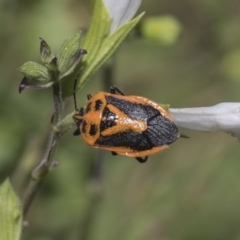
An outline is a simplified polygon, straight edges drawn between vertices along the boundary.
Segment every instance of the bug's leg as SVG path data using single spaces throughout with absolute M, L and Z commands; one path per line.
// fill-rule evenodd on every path
M 80 128 L 77 128 L 73 133 L 74 137 L 75 136 L 81 135 Z
M 145 158 L 137 157 L 136 158 L 137 161 L 141 163 L 145 163 L 147 161 L 148 157 L 147 155 Z
M 113 152 L 111 152 L 113 156 L 119 155 L 117 153 L 112 151 Z
M 116 87 L 111 86 L 110 89 L 110 93 L 114 94 L 118 94 L 117 93 L 121 95 L 126 95 Z
M 80 108 L 79 113 L 79 114 L 82 118 L 84 114 L 84 108 L 82 108 L 84 107 Z
M 87 98 L 89 101 L 92 97 L 92 95 L 91 94 L 87 94 Z

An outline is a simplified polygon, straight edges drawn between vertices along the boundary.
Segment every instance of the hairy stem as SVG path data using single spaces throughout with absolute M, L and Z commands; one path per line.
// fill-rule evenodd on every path
M 37 166 L 32 172 L 30 181 L 27 187 L 23 197 L 23 216 L 25 217 L 34 199 L 42 184 L 44 179 L 49 172 L 52 168 L 58 165 L 58 162 L 53 160 L 54 153 L 56 148 L 57 144 L 54 144 L 58 137 L 59 133 L 55 131 L 53 127 L 52 127 L 49 133 L 48 141 L 47 146 L 42 158 Z M 54 113 L 52 119 L 52 125 L 55 126 L 61 119 L 62 110 L 62 106 L 61 87 L 59 82 L 56 82 L 53 86 L 54 109 Z

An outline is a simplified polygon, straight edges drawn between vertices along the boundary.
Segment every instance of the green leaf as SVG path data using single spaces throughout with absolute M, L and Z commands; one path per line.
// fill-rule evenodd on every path
M 112 34 L 106 38 L 105 38 L 97 52 L 95 52 L 95 56 L 89 60 L 88 58 L 84 58 L 84 62 L 88 62 L 86 63 L 86 67 L 83 72 L 84 73 L 80 76 L 80 80 L 78 85 L 77 90 L 80 89 L 81 85 L 88 79 L 90 75 L 96 71 L 101 65 L 107 61 L 109 57 L 113 54 L 122 42 L 132 30 L 140 20 L 144 14 L 144 13 L 140 14 L 140 15 L 121 27 L 116 31 Z
M 30 80 L 46 82 L 51 80 L 52 75 L 50 71 L 46 67 L 39 64 L 38 63 L 29 61 L 29 62 L 24 63 L 18 70 L 20 72 L 28 79 Z
M 42 89 L 50 87 L 54 82 L 53 75 L 51 71 L 46 67 L 34 62 L 27 62 L 21 66 L 18 70 L 24 75 L 24 77 L 19 87 L 19 91 L 21 94 L 21 91 L 27 88 L 33 88 Z
M 63 77 L 68 75 L 72 73 L 79 62 L 82 56 L 80 53 L 80 48 L 81 32 L 79 32 L 77 33 L 69 38 L 70 39 L 65 40 L 61 47 L 59 52 L 58 55 L 58 69 L 60 73 L 60 75 L 59 79 L 63 78 Z
M 8 179 L 4 181 L 4 182 L 0 187 L 0 239 L 3 240 L 19 240 L 20 238 L 22 226 L 22 213 L 20 201 L 18 197 L 14 191 L 9 180 Z
M 98 52 L 101 47 L 103 40 L 108 36 L 110 29 L 111 24 L 111 20 L 108 12 L 102 0 L 96 0 L 95 3 L 92 21 L 91 22 L 90 27 L 87 33 L 83 43 L 83 48 L 87 50 L 88 54 L 84 59 L 83 63 L 84 62 L 87 67 L 94 61 L 95 57 L 98 53 Z

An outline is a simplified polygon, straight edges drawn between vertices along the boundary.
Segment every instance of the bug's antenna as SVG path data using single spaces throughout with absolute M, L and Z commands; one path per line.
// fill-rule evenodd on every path
M 77 107 L 76 96 L 76 89 L 78 78 L 80 74 L 83 69 L 83 68 L 82 66 L 79 70 L 75 79 L 73 91 L 73 95 L 74 101 L 75 110 L 78 111 Z M 87 54 L 87 51 L 84 49 L 80 49 L 79 54 L 80 54 L 79 58 L 80 56 L 79 60 L 79 62 L 81 58 L 86 54 Z
M 76 111 L 78 111 L 76 97 L 76 88 L 78 80 L 78 78 L 83 69 L 83 67 L 81 67 L 78 72 L 74 82 L 73 94 L 74 102 L 74 106 Z

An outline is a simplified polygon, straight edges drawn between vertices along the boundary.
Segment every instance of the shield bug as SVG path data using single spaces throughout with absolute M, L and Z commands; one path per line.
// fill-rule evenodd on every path
M 109 93 L 105 92 L 99 92 L 94 95 L 87 95 L 88 100 L 85 106 L 77 110 L 75 91 L 74 92 L 74 98 L 76 111 L 73 116 L 74 121 L 77 126 L 77 129 L 74 133 L 74 135 L 81 135 L 84 141 L 89 145 L 93 147 L 111 151 L 113 155 L 122 155 L 135 158 L 141 163 L 146 162 L 149 155 L 159 152 L 167 148 L 172 143 L 177 140 L 180 135 L 176 126 L 174 123 L 172 118 L 169 113 L 156 103 L 146 98 L 139 96 L 126 96 L 117 87 L 111 87 Z

